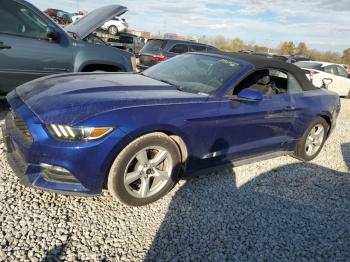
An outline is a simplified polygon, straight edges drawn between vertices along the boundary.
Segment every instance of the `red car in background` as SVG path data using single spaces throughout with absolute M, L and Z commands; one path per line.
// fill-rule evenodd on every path
M 341 65 L 343 66 L 349 75 L 350 75 L 350 65 L 345 64 Z
M 68 24 L 72 22 L 72 14 L 64 11 L 56 9 L 50 8 L 44 11 L 44 12 L 54 20 L 60 24 Z

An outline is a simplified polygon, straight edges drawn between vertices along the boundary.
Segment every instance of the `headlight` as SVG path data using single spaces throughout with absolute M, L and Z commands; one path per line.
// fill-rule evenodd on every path
M 46 126 L 51 135 L 55 138 L 59 140 L 72 141 L 90 141 L 99 139 L 103 137 L 109 133 L 114 129 L 110 127 L 72 127 L 64 125 L 50 124 L 46 125 Z

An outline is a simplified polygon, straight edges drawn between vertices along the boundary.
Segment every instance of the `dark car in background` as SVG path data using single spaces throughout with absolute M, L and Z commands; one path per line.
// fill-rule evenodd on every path
M 304 56 L 292 55 L 294 56 L 290 56 L 287 61 L 287 62 L 292 63 L 294 63 L 304 61 L 311 61 L 313 60 L 309 57 Z
M 96 31 L 94 35 L 96 37 L 97 37 L 102 40 L 107 44 L 114 47 L 127 51 L 134 54 L 139 54 L 142 48 L 144 47 L 145 43 L 145 39 L 136 35 L 129 33 L 121 32 L 118 36 L 110 35 L 112 34 L 107 34 L 101 31 Z
M 97 9 L 73 23 L 63 29 L 59 26 L 51 19 L 31 4 L 23 0 L 1 0 L 0 17 L 0 97 L 5 95 L 19 85 L 37 78 L 59 73 L 76 72 L 107 71 L 111 72 L 122 71 L 134 71 L 136 68 L 136 59 L 131 53 L 109 46 L 101 44 L 97 44 L 91 40 L 92 33 L 106 21 L 127 11 L 126 7 L 115 5 L 105 6 Z
M 206 52 L 217 51 L 219 50 L 215 47 L 191 41 L 180 40 L 170 39 L 149 39 L 145 46 L 141 49 L 139 56 L 139 67 L 142 71 L 158 63 L 166 60 L 177 55 L 189 52 Z

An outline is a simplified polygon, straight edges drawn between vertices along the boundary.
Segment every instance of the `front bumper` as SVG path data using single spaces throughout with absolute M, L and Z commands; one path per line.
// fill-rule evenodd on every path
M 21 184 L 25 186 L 30 186 L 30 183 L 28 177 L 24 175 L 27 169 L 27 165 L 21 156 L 17 152 L 13 150 L 13 146 L 10 138 L 6 132 L 6 130 L 5 126 L 2 126 L 2 134 L 5 146 L 6 155 L 8 163 L 19 179 Z
M 47 179 L 44 174 L 40 165 L 27 163 L 18 146 L 9 134 L 9 132 L 14 131 L 13 127 L 10 121 L 10 115 L 8 115 L 6 119 L 5 124 L 2 128 L 2 133 L 5 146 L 7 161 L 11 168 L 19 179 L 20 184 L 27 187 L 32 187 L 42 189 L 48 191 L 62 194 L 88 196 L 98 194 L 95 192 L 91 192 L 87 189 L 80 183 L 66 183 L 63 178 L 62 181 L 57 180 L 53 182 Z
M 12 97 L 9 102 L 15 112 L 23 121 L 32 135 L 33 139 L 29 141 L 18 128 L 13 120 L 10 112 L 5 120 L 5 124 L 2 128 L 7 154 L 8 163 L 18 177 L 21 184 L 27 186 L 64 194 L 83 195 L 95 195 L 101 193 L 111 164 L 115 156 L 115 152 L 119 150 L 118 141 L 122 140 L 125 135 L 122 131 L 118 130 L 110 134 L 104 139 L 97 141 L 85 143 L 57 141 L 49 136 L 44 126 L 32 111 L 17 97 Z M 48 176 L 47 167 L 55 167 L 66 172 L 50 172 Z

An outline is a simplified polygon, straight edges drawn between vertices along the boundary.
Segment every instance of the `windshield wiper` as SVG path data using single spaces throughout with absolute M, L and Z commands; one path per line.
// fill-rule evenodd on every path
M 162 82 L 176 87 L 177 90 L 182 91 L 183 91 L 183 87 L 175 84 L 173 82 L 163 79 L 159 79 L 146 75 L 143 74 L 143 72 L 140 72 L 139 74 L 153 79 L 159 81 L 161 81 Z
M 176 87 L 177 90 L 182 91 L 183 91 L 183 87 L 175 84 L 170 81 L 162 79 L 160 79 L 158 80 L 162 82 Z

